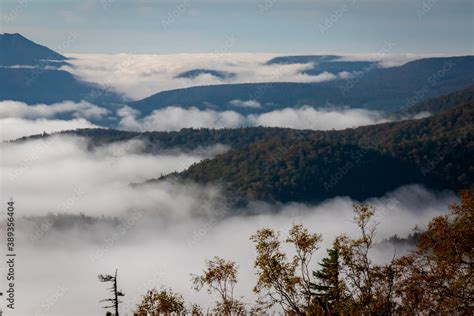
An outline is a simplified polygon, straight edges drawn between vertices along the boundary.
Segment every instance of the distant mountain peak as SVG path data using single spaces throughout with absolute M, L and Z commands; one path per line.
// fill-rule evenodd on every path
M 44 46 L 38 44 L 30 40 L 18 33 L 4 33 L 0 35 L 0 66 L 27 65 L 41 65 L 43 60 L 59 60 L 63 61 L 68 59 L 68 58 Z
M 23 36 L 19 33 L 0 33 L 0 36 L 13 37 L 26 38 Z

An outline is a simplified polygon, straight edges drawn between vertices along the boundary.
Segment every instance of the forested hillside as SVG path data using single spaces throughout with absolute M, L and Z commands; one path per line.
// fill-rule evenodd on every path
M 309 201 L 325 199 L 333 196 L 346 195 L 360 199 L 380 195 L 403 184 L 420 183 L 435 188 L 447 188 L 457 190 L 472 185 L 474 178 L 474 120 L 474 103 L 453 108 L 441 114 L 425 119 L 384 124 L 331 132 L 301 132 L 295 131 L 285 134 L 286 137 L 276 136 L 269 140 L 260 141 L 247 147 L 234 150 L 194 165 L 184 172 L 172 176 L 181 179 L 189 179 L 201 183 L 219 183 L 226 184 L 230 195 L 255 199 L 287 201 Z
M 337 131 L 317 131 L 276 128 L 204 129 L 184 129 L 178 132 L 134 132 L 100 129 L 89 129 L 66 132 L 61 134 L 87 137 L 91 150 L 96 146 L 135 139 L 143 141 L 147 152 L 154 153 L 170 149 L 190 150 L 221 144 L 229 146 L 231 150 L 212 159 L 205 160 L 192 166 L 182 173 L 169 175 L 167 179 L 191 180 L 201 183 L 219 183 L 228 189 L 229 196 L 244 198 L 285 201 L 315 201 L 338 195 L 346 195 L 360 199 L 383 194 L 403 184 L 420 183 L 433 188 L 456 190 L 471 186 L 474 181 L 474 106 L 471 96 L 472 88 L 461 92 L 429 101 L 436 108 L 447 110 L 425 119 L 394 122 Z M 17 140 L 25 141 L 45 136 L 39 135 Z M 158 176 L 150 174 L 150 180 Z M 458 100 L 462 104 L 453 106 Z
M 474 85 L 463 90 L 454 92 L 447 95 L 425 101 L 419 103 L 414 106 L 405 108 L 401 110 L 401 115 L 414 115 L 422 112 L 437 113 L 457 105 L 466 104 L 472 103 L 474 98 Z

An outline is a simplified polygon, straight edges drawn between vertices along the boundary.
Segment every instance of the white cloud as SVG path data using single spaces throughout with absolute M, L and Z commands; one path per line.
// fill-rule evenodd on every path
M 109 110 L 84 101 L 78 102 L 65 101 L 60 103 L 50 104 L 41 104 L 29 105 L 25 103 L 16 101 L 0 101 L 0 141 L 6 141 L 16 139 L 20 137 L 43 133 L 44 132 L 49 133 L 80 128 L 94 128 L 99 127 L 88 120 L 102 119 L 110 113 Z M 69 120 L 58 119 L 58 117 L 66 115 L 73 118 Z
M 294 223 L 304 223 L 310 230 L 324 234 L 323 246 L 314 260 L 320 260 L 335 235 L 343 232 L 353 236 L 356 230 L 352 220 L 352 200 L 348 198 L 335 198 L 314 206 L 297 203 L 278 205 L 257 202 L 244 209 L 228 209 L 223 203 L 219 188 L 177 184 L 165 182 L 143 186 L 130 186 L 130 182 L 138 182 L 187 167 L 193 163 L 215 154 L 215 149 L 200 153 L 160 152 L 153 155 L 143 152 L 144 144 L 136 140 L 103 146 L 90 150 L 85 138 L 57 136 L 51 138 L 19 143 L 1 143 L 0 176 L 2 201 L 12 197 L 16 202 L 18 212 L 16 237 L 22 251 L 16 267 L 20 272 L 18 297 L 23 304 L 18 304 L 16 312 L 21 315 L 30 315 L 39 312 L 50 315 L 101 315 L 103 311 L 97 302 L 107 295 L 105 287 L 97 281 L 96 274 L 119 270 L 120 286 L 126 294 L 121 310 L 124 315 L 132 309 L 146 290 L 154 287 L 169 286 L 183 294 L 187 302 L 196 302 L 206 306 L 211 303 L 207 294 L 194 292 L 189 285 L 190 273 L 199 273 L 203 267 L 205 260 L 217 255 L 237 262 L 241 266 L 236 294 L 245 296 L 246 303 L 253 301 L 252 287 L 255 283 L 253 264 L 255 254 L 249 236 L 262 227 L 274 228 L 284 232 Z M 449 193 L 435 194 L 417 186 L 408 186 L 382 197 L 367 201 L 380 209 L 376 219 L 380 222 L 378 240 L 397 234 L 401 236 L 407 235 L 415 225 L 424 226 L 432 216 L 444 213 L 453 196 Z M 44 215 L 50 212 L 59 213 L 115 216 L 123 222 L 130 221 L 135 214 L 142 214 L 126 228 L 103 223 L 79 225 L 72 220 L 71 226 L 41 226 L 32 219 L 23 219 L 23 215 Z M 46 310 L 42 309 L 59 288 L 65 289 Z M 383 253 L 373 252 L 374 258 L 383 257 Z M 85 303 L 77 304 L 79 296 Z M 1 213 L 0 223 L 6 219 Z
M 326 130 L 336 129 L 336 130 L 366 125 L 376 124 L 389 121 L 380 112 L 361 109 L 344 109 L 340 110 L 326 109 L 315 109 L 311 107 L 304 107 L 299 109 L 288 108 L 281 110 L 269 112 L 259 115 L 252 115 L 250 118 L 256 126 L 282 127 L 286 127 L 298 129 L 303 129 Z
M 200 110 L 196 108 L 192 108 L 186 109 L 178 107 L 167 107 L 163 109 L 153 111 L 150 115 L 143 118 L 139 118 L 139 112 L 129 107 L 124 107 L 118 111 L 118 115 L 121 117 L 119 125 L 122 129 L 142 131 L 149 130 L 178 130 L 189 127 L 200 128 L 234 128 L 244 126 L 286 127 L 298 129 L 328 130 L 349 128 L 358 126 L 375 124 L 389 121 L 380 112 L 361 109 L 343 109 L 339 110 L 329 109 L 315 109 L 311 107 L 304 107 L 296 109 L 289 108 L 269 112 L 261 114 L 253 114 L 245 116 L 233 111 L 226 111 L 220 112 L 209 110 Z
M 245 118 L 237 112 L 229 111 L 218 112 L 214 111 L 202 111 L 196 108 L 185 109 L 178 107 L 169 107 L 159 110 L 154 111 L 149 115 L 140 120 L 138 117 L 139 112 L 129 107 L 123 107 L 117 114 L 122 117 L 118 126 L 123 129 L 140 131 L 151 130 L 163 131 L 172 130 L 179 130 L 186 127 L 203 128 L 213 128 L 236 127 L 246 124 Z
M 0 68 L 15 69 L 33 69 L 37 68 L 37 66 L 29 65 L 13 65 L 9 66 L 0 66 Z
M 231 101 L 230 100 L 230 104 L 237 107 L 248 108 L 260 108 L 261 106 L 260 102 L 259 102 L 255 100 L 247 100 L 243 101 L 243 100 L 236 99 Z
M 29 105 L 25 103 L 16 101 L 0 101 L 0 119 L 5 118 L 13 118 L 11 117 L 28 119 L 45 118 L 52 118 L 60 114 L 70 114 L 75 117 L 79 118 L 80 117 L 88 119 L 99 119 L 108 114 L 109 110 L 84 101 L 76 103 L 71 101 L 65 101 L 60 103 L 50 104 L 41 104 Z
M 125 94 L 131 98 L 137 100 L 162 91 L 195 86 L 237 83 L 279 82 L 321 82 L 338 79 L 346 79 L 353 75 L 349 72 L 345 71 L 335 74 L 326 72 L 313 76 L 302 73 L 313 68 L 313 64 L 280 64 L 266 65 L 266 62 L 275 57 L 292 55 L 296 54 L 244 53 L 203 53 L 201 54 L 69 54 L 67 55 L 74 58 L 68 61 L 72 66 L 65 66 L 61 68 L 87 81 L 93 82 L 118 91 Z M 351 54 L 328 52 L 316 52 L 312 55 L 338 55 L 344 57 L 340 60 L 351 61 L 373 61 L 380 62 L 380 67 L 388 67 L 397 66 L 416 59 L 427 57 L 442 56 L 438 55 L 375 53 L 369 54 Z M 176 78 L 177 74 L 194 69 L 208 69 L 237 74 L 223 79 L 207 74 L 202 74 L 193 79 L 187 78 Z
M 140 200 L 144 203 L 142 207 L 151 209 L 156 201 L 164 196 L 177 196 L 186 192 L 179 193 L 179 188 L 163 186 L 160 194 L 154 195 L 153 190 L 130 189 L 130 183 L 139 183 L 175 171 L 181 171 L 193 163 L 226 149 L 220 148 L 211 148 L 188 153 L 174 152 L 165 152 L 155 155 L 143 153 L 144 144 L 140 141 L 135 140 L 98 147 L 92 151 L 88 150 L 87 140 L 79 137 L 55 136 L 50 138 L 18 143 L 0 143 L 2 154 L 1 165 L 2 185 L 6 185 L 1 193 L 22 200 L 22 215 L 45 214 L 58 208 L 59 201 L 67 199 L 69 194 L 77 189 L 87 192 L 87 196 L 69 210 L 63 210 L 64 213 L 106 214 L 123 213 L 128 210 Z M 95 203 L 94 209 L 89 207 Z
M 283 82 L 322 82 L 347 77 L 347 73 L 334 74 L 326 72 L 313 76 L 301 72 L 314 68 L 312 64 L 278 64 L 266 65 L 267 61 L 274 57 L 281 56 L 277 54 L 255 53 L 232 53 L 218 54 L 210 53 L 206 54 L 171 54 L 155 55 L 145 54 L 141 55 L 125 54 L 106 55 L 94 54 L 71 54 L 67 57 L 74 57 L 69 62 L 72 66 L 62 66 L 61 69 L 68 71 L 84 80 L 97 83 L 106 87 L 114 89 L 125 94 L 133 99 L 140 99 L 161 91 L 203 85 L 210 85 L 232 83 Z M 175 78 L 179 73 L 195 69 L 208 69 L 233 73 L 237 75 L 226 78 L 220 78 L 207 74 L 202 74 L 194 78 Z
M 21 137 L 35 134 L 39 134 L 44 132 L 49 133 L 82 128 L 92 128 L 99 127 L 82 118 L 80 118 L 69 120 L 50 120 L 44 119 L 28 120 L 20 118 L 4 118 L 0 120 L 0 141 L 4 141 L 13 140 Z

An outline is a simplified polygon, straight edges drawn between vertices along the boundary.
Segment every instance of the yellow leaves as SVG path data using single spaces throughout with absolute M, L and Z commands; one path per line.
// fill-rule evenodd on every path
M 473 310 L 474 288 L 473 270 L 474 246 L 474 225 L 473 221 L 474 205 L 474 198 L 471 192 L 466 190 L 461 193 L 461 201 L 450 206 L 451 215 L 435 217 L 430 223 L 426 232 L 421 235 L 417 248 L 412 254 L 401 258 L 397 262 L 397 266 L 400 271 L 396 290 L 401 299 L 403 309 L 422 313 L 445 314 L 451 313 L 458 314 L 467 314 Z
M 354 204 L 355 221 L 361 232 L 355 239 L 342 234 L 335 239 L 329 257 L 323 260 L 322 269 L 311 274 L 311 257 L 318 249 L 322 235 L 312 233 L 302 225 L 293 225 L 284 239 L 279 232 L 268 228 L 259 229 L 250 239 L 255 244 L 256 256 L 254 264 L 258 280 L 253 291 L 258 294 L 257 305 L 249 312 L 255 314 L 265 314 L 275 305 L 279 305 L 286 315 L 313 315 L 330 314 L 357 315 L 472 314 L 474 295 L 473 259 L 474 255 L 474 198 L 471 191 L 463 191 L 460 202 L 450 206 L 451 214 L 434 218 L 425 232 L 421 233 L 417 247 L 413 253 L 383 265 L 376 265 L 371 262 L 369 252 L 373 246 L 376 226 L 373 220 L 376 211 L 374 207 L 364 204 Z M 194 288 L 199 291 L 205 287 L 209 293 L 218 293 L 220 297 L 212 312 L 218 315 L 245 315 L 247 311 L 243 303 L 233 297 L 233 289 L 237 282 L 238 267 L 235 263 L 218 257 L 206 262 L 206 267 L 202 274 L 192 278 Z M 138 309 L 144 316 L 148 310 L 162 311 L 180 308 L 180 296 L 170 291 L 160 291 L 153 290 L 147 293 Z M 292 257 L 282 249 L 285 243 L 295 247 Z M 196 310 L 192 315 L 202 315 L 202 311 Z
M 286 242 L 291 243 L 295 245 L 296 249 L 304 253 L 310 253 L 317 250 L 318 246 L 322 239 L 321 234 L 313 234 L 309 233 L 308 229 L 303 227 L 300 223 L 299 225 L 293 225 L 289 232 L 289 236 L 286 240 Z
M 151 289 L 144 296 L 141 303 L 137 307 L 135 314 L 139 316 L 143 316 L 157 314 L 157 315 L 164 314 L 181 314 L 185 312 L 185 305 L 183 297 L 179 294 L 175 293 L 170 289 L 163 289 L 159 291 L 155 289 Z
M 261 229 L 250 238 L 254 243 L 257 254 L 254 265 L 257 269 L 257 284 L 253 291 L 260 295 L 259 300 L 259 305 L 270 306 L 278 304 L 287 312 L 291 314 L 299 314 L 308 309 L 311 304 L 311 294 L 309 288 L 309 265 L 313 254 L 318 248 L 321 239 L 320 235 L 311 233 L 301 225 L 293 225 L 290 229 L 287 238 L 282 241 L 291 244 L 295 247 L 296 254 L 289 260 L 286 255 L 281 249 L 282 240 L 280 238 L 280 233 L 268 228 Z
M 238 267 L 235 262 L 225 260 L 215 256 L 214 259 L 206 261 L 206 268 L 201 275 L 192 277 L 192 282 L 196 291 L 200 291 L 202 288 L 206 287 L 209 294 L 216 292 L 220 296 L 220 300 L 216 304 L 214 311 L 217 315 L 245 315 L 245 310 L 244 305 L 233 297 L 234 288 L 237 282 Z
M 359 227 L 366 225 L 371 219 L 374 215 L 376 211 L 374 207 L 367 204 L 361 203 L 353 205 L 353 209 L 355 214 L 354 219 L 356 223 Z
M 223 285 L 222 286 L 223 289 L 228 283 L 233 287 L 237 281 L 238 268 L 235 262 L 227 261 L 223 259 L 216 256 L 213 260 L 208 260 L 206 263 L 207 268 L 204 270 L 202 275 L 192 277 L 192 283 L 194 284 L 194 288 L 198 291 L 205 286 L 207 286 L 210 293 L 214 287 Z M 222 293 L 223 296 L 227 293 Z

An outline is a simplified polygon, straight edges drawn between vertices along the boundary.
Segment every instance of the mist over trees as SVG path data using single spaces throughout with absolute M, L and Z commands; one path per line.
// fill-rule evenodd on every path
M 417 244 L 413 252 L 397 258 L 395 246 L 391 260 L 383 264 L 375 264 L 369 254 L 376 244 L 377 224 L 374 217 L 378 211 L 370 205 L 356 203 L 353 207 L 355 224 L 359 230 L 359 235 L 353 239 L 344 234 L 335 238 L 325 257 L 318 264 L 311 259 L 319 250 L 323 236 L 312 232 L 302 224 L 293 224 L 285 237 L 281 232 L 266 228 L 260 229 L 250 237 L 256 252 L 254 265 L 257 281 L 253 289 L 257 298 L 254 303 L 248 304 L 245 298 L 234 296 L 234 289 L 238 281 L 238 267 L 236 263 L 217 257 L 207 261 L 201 275 L 191 275 L 191 286 L 197 291 L 205 290 L 209 295 L 209 301 L 215 300 L 213 307 L 205 311 L 198 304 L 187 304 L 182 295 L 166 288 L 149 290 L 137 305 L 134 316 L 163 315 L 254 315 L 269 314 L 280 311 L 287 315 L 426 315 L 442 314 L 467 315 L 474 313 L 474 279 L 473 275 L 474 239 L 474 193 L 467 190 L 460 192 L 460 201 L 449 206 L 449 214 L 433 218 L 424 232 L 417 233 Z

